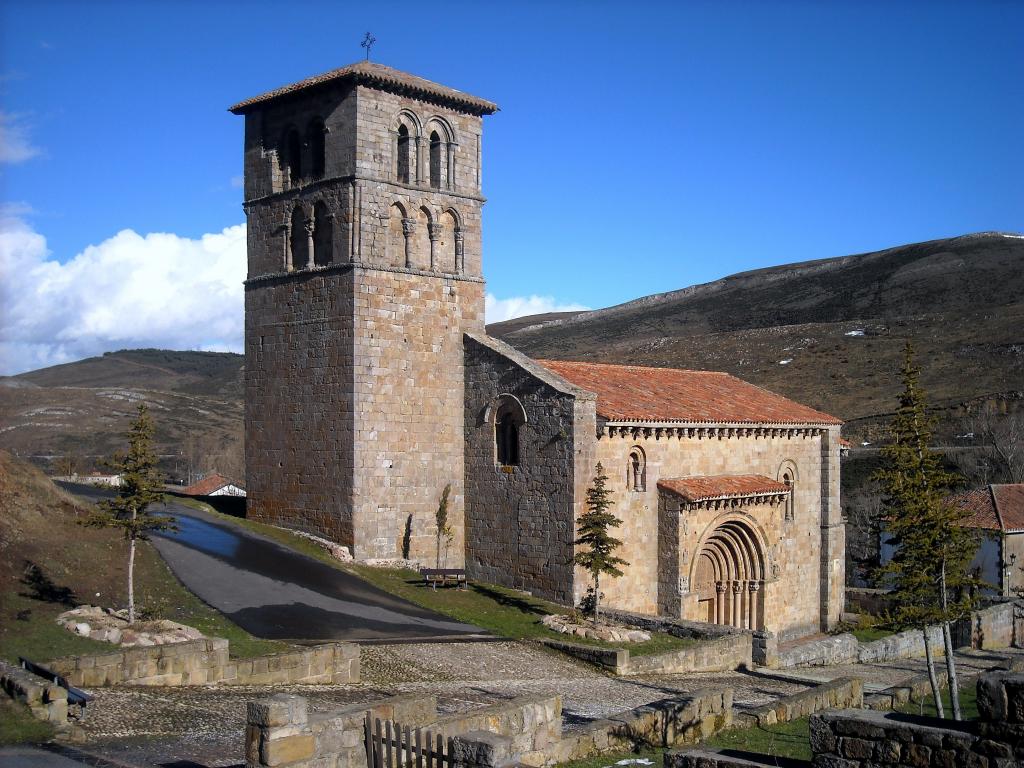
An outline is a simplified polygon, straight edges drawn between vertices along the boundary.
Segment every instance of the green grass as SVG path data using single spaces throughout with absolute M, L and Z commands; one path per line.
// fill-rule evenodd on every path
M 468 589 L 443 588 L 435 590 L 426 586 L 415 571 L 373 568 L 339 561 L 314 542 L 281 528 L 216 512 L 201 504 L 203 510 L 224 522 L 242 527 L 265 536 L 301 553 L 339 569 L 355 574 L 386 592 L 403 598 L 415 604 L 462 622 L 470 623 L 501 637 L 522 640 L 551 639 L 606 648 L 616 648 L 624 645 L 567 636 L 544 627 L 540 622 L 544 615 L 567 612 L 565 607 L 508 588 L 480 583 L 471 583 Z M 692 645 L 695 641 L 655 632 L 647 643 L 625 644 L 631 655 L 640 656 L 666 652 Z
M 54 730 L 51 725 L 43 721 L 38 720 L 31 715 L 27 707 L 4 697 L 0 701 L 0 746 L 20 744 L 36 744 L 48 741 L 54 736 Z
M 976 687 L 973 683 L 965 687 L 962 687 L 960 693 L 961 713 L 963 720 L 973 720 L 979 717 L 976 695 Z M 932 696 L 929 694 L 917 702 L 911 702 L 900 707 L 898 711 L 908 714 L 935 716 L 936 712 Z M 943 689 L 941 694 L 946 718 L 952 718 L 952 711 L 948 689 Z
M 729 729 L 718 733 L 706 741 L 706 746 L 712 748 L 740 750 L 759 753 L 777 757 L 810 760 L 812 756 L 809 740 L 809 718 L 805 717 L 785 723 L 771 725 Z
M 19 616 L 0 632 L 0 657 L 12 663 L 17 663 L 19 655 L 41 664 L 57 657 L 111 652 L 115 647 L 107 643 L 93 640 L 72 633 L 56 623 L 56 617 L 67 608 L 58 604 L 42 602 L 23 595 L 16 588 L 2 595 L 6 609 Z
M 879 627 L 863 627 L 852 630 L 851 632 L 858 641 L 862 643 L 872 642 L 894 634 L 892 630 L 886 629 Z

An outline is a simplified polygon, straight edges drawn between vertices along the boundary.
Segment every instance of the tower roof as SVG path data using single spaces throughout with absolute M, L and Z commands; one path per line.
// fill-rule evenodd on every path
M 243 114 L 253 106 L 270 102 L 279 98 L 327 83 L 347 81 L 397 93 L 443 103 L 479 115 L 491 114 L 498 110 L 498 106 L 492 102 L 374 62 L 360 61 L 353 64 L 310 77 L 295 83 L 281 87 L 242 101 L 228 108 L 234 114 Z

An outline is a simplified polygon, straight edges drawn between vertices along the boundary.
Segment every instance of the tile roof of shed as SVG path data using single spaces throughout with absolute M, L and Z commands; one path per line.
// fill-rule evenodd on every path
M 304 79 L 295 83 L 281 87 L 242 101 L 230 107 L 229 111 L 238 114 L 244 113 L 249 107 L 271 101 L 283 96 L 333 81 L 349 81 L 368 85 L 386 90 L 391 90 L 422 98 L 437 100 L 457 106 L 474 114 L 491 114 L 499 109 L 497 104 L 458 90 L 371 61 L 361 61 Z
M 198 496 L 209 495 L 215 491 L 228 485 L 234 484 L 231 480 L 217 473 L 212 473 L 201 480 L 183 489 L 180 493 Z
M 788 493 L 790 489 L 788 485 L 763 475 L 748 474 L 747 475 L 698 476 L 662 479 L 657 482 L 658 487 L 676 494 L 688 502 L 695 502 L 720 499 L 741 498 Z
M 965 512 L 966 516 L 962 523 L 965 527 L 1008 532 L 1024 532 L 1024 484 L 1001 484 L 952 494 L 949 498 L 954 505 Z
M 572 383 L 597 394 L 597 414 L 610 421 L 637 422 L 673 422 L 701 424 L 839 425 L 841 420 L 736 378 L 726 373 L 649 367 L 549 360 L 538 360 L 540 364 Z

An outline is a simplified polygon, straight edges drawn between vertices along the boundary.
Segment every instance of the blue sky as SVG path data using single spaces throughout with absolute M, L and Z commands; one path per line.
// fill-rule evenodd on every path
M 0 2 L 0 191 L 4 314 L 0 342 L 0 374 L 132 345 L 238 349 L 241 336 L 239 260 L 243 121 L 225 108 L 244 97 L 362 58 L 359 43 L 368 29 L 378 38 L 372 59 L 496 101 L 502 110 L 484 121 L 484 267 L 496 314 L 562 305 L 604 306 L 764 266 L 865 251 L 981 230 L 1024 231 L 1024 3 L 777 2 L 715 3 L 386 3 Z M 155 262 L 164 258 L 207 265 L 202 281 Z M 185 307 L 170 306 L 187 291 Z

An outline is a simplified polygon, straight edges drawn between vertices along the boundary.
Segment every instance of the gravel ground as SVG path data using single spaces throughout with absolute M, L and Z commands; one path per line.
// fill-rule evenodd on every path
M 405 693 L 433 693 L 442 713 L 462 712 L 521 695 L 537 693 L 562 694 L 567 731 L 588 721 L 700 688 L 732 687 L 738 707 L 758 706 L 807 688 L 815 682 L 848 675 L 865 677 L 870 690 L 892 685 L 923 670 L 923 662 L 907 661 L 882 665 L 858 665 L 790 670 L 779 673 L 709 673 L 622 679 L 608 676 L 593 668 L 532 644 L 511 642 L 424 644 L 363 647 L 362 652 L 363 683 L 359 685 L 325 686 L 146 688 L 122 687 L 96 690 L 85 726 L 89 750 L 113 760 L 139 766 L 159 765 L 181 767 L 239 765 L 243 760 L 243 738 L 246 702 L 281 691 L 306 696 L 312 711 L 326 711 L 345 704 L 360 703 Z M 962 656 L 959 669 L 965 679 L 994 664 L 994 656 Z

